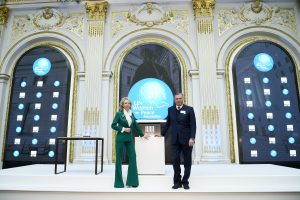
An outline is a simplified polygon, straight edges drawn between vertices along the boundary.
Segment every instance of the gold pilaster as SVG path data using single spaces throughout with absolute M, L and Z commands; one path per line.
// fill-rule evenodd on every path
M 199 17 L 208 17 L 213 15 L 213 11 L 215 4 L 215 0 L 192 0 L 193 7 L 194 11 L 194 15 L 196 18 Z
M 213 11 L 215 4 L 215 0 L 193 0 L 192 2 L 194 11 L 194 15 L 197 21 L 197 29 L 198 33 L 204 34 L 208 34 L 213 32 Z
M 108 6 L 108 3 L 105 1 L 99 1 L 97 2 L 93 1 L 89 1 L 87 2 L 86 3 L 86 11 L 88 16 L 88 20 L 100 20 L 104 21 L 106 19 L 106 15 Z
M 4 6 L 0 6 L 0 25 L 3 25 L 7 23 L 8 18 L 9 10 L 8 8 Z

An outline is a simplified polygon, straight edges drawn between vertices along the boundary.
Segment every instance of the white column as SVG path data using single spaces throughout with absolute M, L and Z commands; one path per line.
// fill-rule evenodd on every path
M 0 74 L 0 92 L 1 90 L 0 105 L 1 109 L 0 116 L 0 151 L 2 156 L 4 152 L 3 151 L 2 153 L 4 141 L 3 143 L 5 133 L 6 119 L 6 115 L 8 111 L 8 102 L 6 101 L 9 101 L 8 95 L 9 93 L 9 78 L 11 77 L 5 74 Z M 0 166 L 2 169 L 2 158 L 0 161 Z
M 113 73 L 110 71 L 103 71 L 102 74 L 102 104 L 104 105 L 101 110 L 103 114 L 100 126 L 101 128 L 101 135 L 104 139 L 104 163 L 108 163 L 112 161 L 108 159 L 111 158 L 111 148 L 110 144 L 112 144 L 111 138 L 113 138 L 108 134 L 112 133 L 111 124 L 111 122 L 107 120 L 110 119 L 109 114 L 109 105 L 111 105 L 110 99 L 110 94 L 114 91 L 110 89 L 110 81 Z
M 103 104 L 101 95 L 102 71 L 104 61 L 103 60 L 103 51 L 104 43 L 103 45 L 104 38 L 103 34 L 105 25 L 105 21 L 107 8 L 107 2 L 99 1 L 95 1 L 86 3 L 86 8 L 88 19 L 88 34 L 86 37 L 86 42 L 87 46 L 86 50 L 85 83 L 84 93 L 83 112 L 80 114 L 83 115 L 83 120 L 78 123 L 81 124 L 81 132 L 77 133 L 85 136 L 98 137 L 102 137 L 101 132 L 102 127 L 100 125 L 102 109 L 104 104 Z M 75 158 L 75 160 L 89 161 L 93 161 L 94 159 L 95 144 L 94 141 L 81 141 L 76 145 L 77 147 Z
M 199 71 L 197 70 L 189 70 L 189 76 L 191 77 L 192 83 L 192 104 L 194 109 L 196 120 L 197 129 L 196 130 L 196 134 L 195 143 L 193 151 L 193 162 L 194 164 L 198 164 L 200 161 L 202 153 L 202 136 L 200 126 L 201 112 L 199 112 L 200 108 L 199 93 L 199 88 L 200 84 L 199 79 Z
M 4 50 L 3 44 L 4 44 L 3 32 L 4 32 L 6 24 L 8 20 L 9 9 L 8 8 L 4 6 L 0 6 L 0 54 L 0 59 L 3 52 L 1 52 L 2 51 Z M 0 66 L 0 74 L 1 72 L 1 67 L 3 66 Z
M 198 137 L 198 140 L 202 140 L 202 151 L 196 152 L 201 154 L 200 161 L 217 161 L 224 160 L 224 155 L 222 143 L 222 136 L 220 122 L 220 107 L 217 92 L 217 81 L 215 57 L 214 47 L 215 47 L 214 41 L 213 22 L 213 10 L 215 1 L 211 0 L 193 0 L 193 5 L 197 29 L 197 37 L 198 55 L 199 65 L 200 97 L 200 107 L 199 111 L 201 112 L 199 121 L 201 138 Z

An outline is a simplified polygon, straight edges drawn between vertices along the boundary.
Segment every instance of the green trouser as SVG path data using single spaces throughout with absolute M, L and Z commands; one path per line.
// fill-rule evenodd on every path
M 137 168 L 136 159 L 136 154 L 133 142 L 129 142 L 116 142 L 116 154 L 115 173 L 115 178 L 114 187 L 117 188 L 123 188 L 124 186 L 123 180 L 122 177 L 122 165 L 124 145 L 126 147 L 126 151 L 129 159 L 128 171 L 126 185 L 129 186 L 137 186 L 139 185 Z

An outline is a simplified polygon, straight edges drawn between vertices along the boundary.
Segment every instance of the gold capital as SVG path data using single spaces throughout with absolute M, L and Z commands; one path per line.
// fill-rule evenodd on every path
M 86 2 L 86 10 L 88 15 L 88 19 L 91 20 L 105 20 L 108 6 L 108 3 L 106 1 L 96 2 L 92 1 L 94 2 Z
M 0 6 L 0 25 L 3 25 L 7 23 L 8 18 L 8 14 L 9 10 L 8 8 L 4 6 Z
M 193 7 L 194 11 L 194 16 L 197 17 L 206 17 L 211 16 L 213 15 L 213 11 L 215 4 L 215 0 L 192 0 Z

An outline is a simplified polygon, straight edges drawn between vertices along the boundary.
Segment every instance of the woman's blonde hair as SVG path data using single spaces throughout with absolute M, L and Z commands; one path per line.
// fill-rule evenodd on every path
M 124 107 L 124 102 L 127 100 L 131 102 L 131 101 L 128 97 L 124 97 L 120 100 L 119 107 L 119 111 L 123 111 Z

